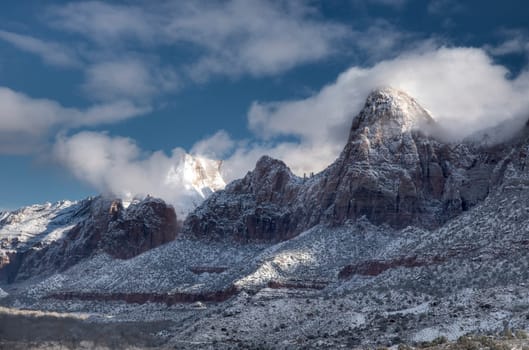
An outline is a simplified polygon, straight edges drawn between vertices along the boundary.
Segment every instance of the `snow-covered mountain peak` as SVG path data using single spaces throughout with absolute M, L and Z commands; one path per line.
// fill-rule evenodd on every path
M 283 161 L 267 156 L 262 156 L 258 161 L 254 170 L 248 173 L 246 177 L 241 180 L 247 186 L 256 188 L 257 198 L 270 198 L 279 194 L 284 196 L 292 187 L 296 187 L 300 180 L 297 176 L 293 174 L 288 166 Z M 232 187 L 236 187 L 240 185 L 238 181 L 234 181 Z
M 408 168 L 414 168 L 418 162 L 419 156 L 414 134 L 418 133 L 426 136 L 440 134 L 440 128 L 428 111 L 424 108 L 413 98 L 404 92 L 391 88 L 384 88 L 373 91 L 368 97 L 363 108 L 353 120 L 348 142 L 341 156 L 347 162 L 366 162 L 380 165 L 389 163 L 402 165 Z
M 48 242 L 56 240 L 60 237 L 77 222 L 74 217 L 81 203 L 64 200 L 54 203 L 37 204 L 21 208 L 11 212 L 5 212 L 0 215 L 0 241 L 4 240 L 8 241 L 16 239 L 17 244 L 22 243 L 36 239 L 43 242 Z
M 263 178 L 268 176 L 271 174 L 282 173 L 286 174 L 284 176 L 289 178 L 296 177 L 292 173 L 289 167 L 282 161 L 265 155 L 263 156 L 257 161 L 256 166 L 254 171 L 256 176 L 259 178 Z
M 420 105 L 416 100 L 403 91 L 392 88 L 381 88 L 370 93 L 366 100 L 364 107 L 354 122 L 353 121 L 352 131 L 368 132 L 366 128 L 375 133 L 377 137 L 391 137 L 417 129 L 425 129 L 434 125 L 435 121 L 427 110 Z
M 189 215 L 184 223 L 184 230 L 197 236 L 218 237 L 230 237 L 243 241 L 263 240 L 276 241 L 288 239 L 317 224 L 339 225 L 364 217 L 374 224 L 387 224 L 395 229 L 412 225 L 428 228 L 436 228 L 482 201 L 504 176 L 507 167 L 497 162 L 512 153 L 510 149 L 483 150 L 463 143 L 454 148 L 436 139 L 429 131 L 434 132 L 437 125 L 428 112 L 404 92 L 388 88 L 377 90 L 370 94 L 361 112 L 354 118 L 349 139 L 338 159 L 322 172 L 308 178 L 294 177 L 283 162 L 263 156 L 253 170 L 240 180 L 235 180 L 222 191 L 209 198 L 194 212 Z
M 195 192 L 199 197 L 203 199 L 213 192 L 224 188 L 226 184 L 223 179 L 220 171 L 222 165 L 222 161 L 208 159 L 203 157 L 186 154 L 180 163 L 174 165 L 169 171 L 165 180 L 166 184 L 171 185 L 176 188 L 183 186 L 186 191 Z
M 206 198 L 212 192 L 222 189 L 227 185 L 221 175 L 221 171 L 222 161 L 207 159 L 207 158 L 186 154 L 184 162 L 184 186 L 188 189 L 194 189 L 202 198 Z
M 221 173 L 222 161 L 209 159 L 204 157 L 185 154 L 177 163 L 170 167 L 164 180 L 164 185 L 171 189 L 171 193 L 152 193 L 156 196 L 162 197 L 167 201 L 173 205 L 179 218 L 184 218 L 190 212 L 203 202 L 203 200 L 213 193 L 224 188 L 226 184 L 222 177 Z M 127 199 L 132 200 L 132 196 Z

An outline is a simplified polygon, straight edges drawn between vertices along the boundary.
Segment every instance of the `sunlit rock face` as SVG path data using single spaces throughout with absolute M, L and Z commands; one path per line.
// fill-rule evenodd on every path
M 300 178 L 292 174 L 283 162 L 266 157 L 261 158 L 252 172 L 228 185 L 225 190 L 214 194 L 186 219 L 185 231 L 194 235 L 212 237 L 229 237 L 244 241 L 260 240 L 277 241 L 288 239 L 317 224 L 340 225 L 347 221 L 365 217 L 374 224 L 386 224 L 397 229 L 412 225 L 430 229 L 435 228 L 481 201 L 503 180 L 507 162 L 511 162 L 512 145 L 483 146 L 473 143 L 449 144 L 439 140 L 440 129 L 427 110 L 404 92 L 389 88 L 375 90 L 369 95 L 363 108 L 353 120 L 347 143 L 337 160 L 321 173 L 309 178 Z M 516 147 L 524 147 L 522 142 Z
M 208 159 L 203 157 L 193 156 L 186 154 L 184 164 L 184 183 L 187 189 L 193 189 L 204 199 L 212 193 L 224 188 L 226 184 L 221 175 L 221 171 L 222 161 Z
M 172 204 L 179 218 L 183 219 L 192 211 L 197 207 L 208 197 L 213 193 L 224 188 L 226 184 L 221 174 L 222 161 L 214 160 L 199 156 L 187 154 L 182 154 L 181 158 L 172 165 L 168 170 L 163 181 L 164 192 L 150 195 L 158 196 L 163 198 Z M 149 193 L 141 194 L 134 193 L 132 188 L 131 191 L 124 194 L 118 194 L 124 201 L 125 206 L 144 198 Z

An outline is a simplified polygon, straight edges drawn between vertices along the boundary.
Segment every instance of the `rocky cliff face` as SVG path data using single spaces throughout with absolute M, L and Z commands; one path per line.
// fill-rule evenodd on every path
M 51 208 L 38 219 L 44 223 L 45 228 L 37 226 L 33 228 L 34 234 L 25 239 L 5 237 L 2 241 L 2 257 L 0 261 L 0 279 L 9 282 L 59 270 L 64 270 L 96 252 L 104 252 L 116 258 L 127 259 L 175 239 L 178 229 L 177 219 L 173 208 L 161 200 L 149 197 L 141 201 L 133 203 L 125 209 L 120 200 L 113 200 L 100 197 L 95 197 L 63 207 Z M 7 215 L 0 224 L 3 231 L 21 230 L 20 225 L 36 225 L 35 212 L 21 212 Z M 45 239 L 51 234 L 56 234 L 53 238 Z M 42 208 L 37 208 L 37 212 L 45 210 Z
M 185 231 L 197 236 L 218 237 L 229 237 L 242 241 L 258 240 L 277 241 L 288 239 L 317 224 L 339 225 L 364 216 L 375 224 L 387 224 L 397 229 L 412 225 L 430 229 L 437 227 L 483 200 L 501 181 L 514 152 L 520 153 L 525 144 L 524 140 L 498 146 L 481 146 L 475 143 L 450 144 L 439 141 L 440 128 L 425 109 L 403 92 L 392 89 L 381 89 L 370 94 L 361 112 L 354 118 L 348 141 L 338 159 L 324 171 L 308 179 L 302 179 L 293 175 L 284 163 L 267 157 L 261 158 L 252 172 L 227 186 L 225 190 L 214 194 L 185 220 Z
M 305 212 L 302 207 L 298 213 L 294 207 L 299 198 L 303 185 L 302 180 L 295 176 L 282 161 L 265 156 L 258 161 L 255 170 L 250 172 L 242 179 L 230 183 L 225 190 L 212 195 L 206 202 L 189 215 L 185 222 L 186 230 L 191 232 L 198 236 L 230 238 L 231 237 L 240 240 L 249 240 L 258 239 L 274 241 L 288 239 L 298 228 L 303 226 Z

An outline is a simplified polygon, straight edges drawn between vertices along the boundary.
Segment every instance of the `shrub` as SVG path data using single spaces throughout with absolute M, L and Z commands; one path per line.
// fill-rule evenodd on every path
M 448 340 L 445 336 L 442 336 L 438 337 L 432 341 L 432 343 L 433 345 L 437 345 L 444 344 L 448 342 Z
M 515 337 L 518 339 L 528 339 L 528 335 L 526 331 L 522 330 L 516 330 L 515 333 Z
M 480 346 L 469 337 L 465 336 L 461 336 L 457 341 L 457 345 L 456 349 L 467 350 L 478 350 Z
M 513 339 L 514 337 L 514 336 L 511 330 L 509 329 L 505 329 L 502 333 L 501 335 L 505 338 L 508 339 Z
M 444 336 L 440 336 L 428 342 L 422 342 L 417 345 L 422 348 L 426 348 L 435 346 L 447 343 L 448 341 L 448 339 Z
M 413 349 L 409 346 L 405 344 L 399 344 L 398 346 L 398 350 L 411 350 Z

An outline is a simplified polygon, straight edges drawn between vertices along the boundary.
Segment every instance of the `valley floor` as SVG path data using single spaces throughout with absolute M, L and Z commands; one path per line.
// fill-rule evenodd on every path
M 154 348 L 162 346 L 164 342 L 155 334 L 170 326 L 170 322 L 166 321 L 144 322 L 127 322 L 105 323 L 87 321 L 87 316 L 78 314 L 20 310 L 11 308 L 0 307 L 0 349 L 22 350 L 29 349 L 139 349 Z
M 171 334 L 175 329 L 175 323 L 170 321 L 134 322 L 121 321 L 113 322 L 92 321 L 87 315 L 79 314 L 20 310 L 12 308 L 0 307 L 0 349 L 20 350 L 33 349 L 95 349 L 99 350 L 114 349 L 127 349 L 131 350 L 150 349 L 301 349 L 387 349 L 381 345 L 360 346 L 351 344 L 347 337 L 337 338 L 321 334 L 304 339 L 298 338 L 297 343 L 279 342 L 269 338 L 270 342 L 262 341 L 249 341 L 249 339 L 238 339 L 236 334 L 223 340 L 199 341 L 190 341 L 178 338 L 178 334 Z M 515 349 L 524 350 L 529 349 L 529 340 L 526 332 L 521 330 L 507 331 L 492 335 L 466 335 L 450 342 L 444 337 L 440 337 L 428 342 L 418 342 L 411 344 L 395 344 L 391 348 L 401 350 L 426 349 L 433 350 L 476 350 L 481 349 L 500 350 Z

